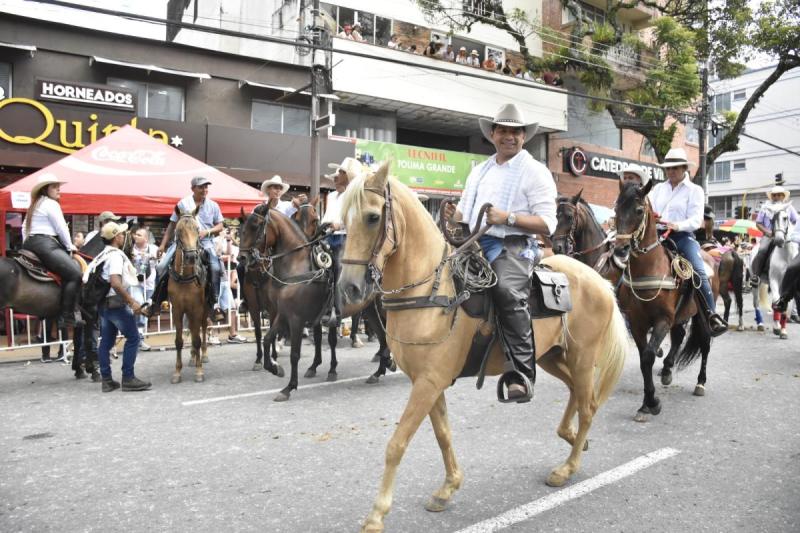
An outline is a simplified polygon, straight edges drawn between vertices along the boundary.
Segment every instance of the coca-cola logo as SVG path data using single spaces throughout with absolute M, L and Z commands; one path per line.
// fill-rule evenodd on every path
M 122 163 L 135 165 L 164 166 L 166 163 L 164 152 L 149 150 L 114 150 L 104 146 L 91 151 L 91 158 L 97 161 Z

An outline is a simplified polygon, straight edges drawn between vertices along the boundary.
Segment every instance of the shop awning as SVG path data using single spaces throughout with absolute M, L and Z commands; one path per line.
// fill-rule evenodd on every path
M 179 200 L 191 194 L 190 181 L 194 176 L 203 176 L 211 181 L 209 196 L 217 202 L 225 216 L 236 216 L 242 207 L 247 211 L 264 201 L 258 190 L 130 126 L 125 127 L 68 156 L 0 190 L 0 211 L 22 211 L 28 207 L 30 200 L 29 192 L 42 174 L 53 174 L 65 183 L 61 188 L 61 207 L 65 214 L 95 214 L 108 210 L 123 215 L 169 215 Z
M 0 42 L 0 48 L 8 48 L 21 50 L 28 51 L 32 58 L 37 50 L 37 47 L 33 45 L 19 44 L 14 43 Z
M 97 56 L 92 56 L 90 59 L 90 66 L 93 62 L 128 67 L 147 71 L 148 73 L 152 71 L 197 79 L 201 80 L 212 78 L 208 73 L 198 73 L 160 67 L 155 65 L 148 65 L 121 61 L 109 59 Z
M 239 80 L 239 88 L 247 86 L 270 89 L 271 90 L 281 91 L 285 93 L 293 93 L 298 90 L 295 88 L 268 84 L 246 80 Z M 340 100 L 335 94 L 319 94 L 319 98 L 325 98 L 335 100 Z M 307 95 L 311 96 L 311 92 L 304 90 L 299 92 L 299 94 Z

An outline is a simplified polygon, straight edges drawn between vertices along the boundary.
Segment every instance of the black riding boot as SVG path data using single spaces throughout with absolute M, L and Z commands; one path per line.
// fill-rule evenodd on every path
M 750 266 L 751 270 L 751 277 L 750 282 L 752 287 L 757 287 L 759 283 L 759 278 L 764 272 L 766 262 L 770 255 L 772 247 L 772 240 L 767 237 L 763 237 L 760 243 L 760 246 L 758 252 L 752 261 Z
M 712 337 L 717 337 L 728 331 L 728 324 L 722 317 L 709 307 L 705 297 L 699 289 L 695 289 L 695 300 L 709 328 L 709 332 Z M 692 281 L 696 284 L 697 280 Z
M 513 370 L 509 368 L 501 378 L 497 395 L 502 399 L 502 385 L 508 385 L 508 396 L 506 401 L 526 402 L 531 399 L 533 392 L 532 387 L 536 377 L 534 344 L 531 317 L 528 302 L 530 287 L 530 278 L 533 266 L 532 261 L 519 257 L 517 252 L 507 249 L 491 264 L 498 278 L 497 285 L 491 289 L 501 331 L 501 339 L 510 362 L 513 366 Z M 523 376 L 529 380 L 527 384 Z
M 165 271 L 161 277 L 157 277 L 154 283 L 154 291 L 152 295 L 150 304 L 142 310 L 142 315 L 149 317 L 160 315 L 161 310 L 161 304 L 166 300 L 168 295 L 167 292 L 168 286 L 169 272 Z

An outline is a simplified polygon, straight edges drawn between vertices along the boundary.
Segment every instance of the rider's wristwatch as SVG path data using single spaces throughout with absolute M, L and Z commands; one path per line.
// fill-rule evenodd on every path
M 507 218 L 507 225 L 510 226 L 514 226 L 517 218 L 515 213 L 511 212 L 510 212 Z

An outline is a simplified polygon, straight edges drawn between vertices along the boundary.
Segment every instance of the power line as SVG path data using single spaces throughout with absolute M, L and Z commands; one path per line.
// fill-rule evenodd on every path
M 793 155 L 800 157 L 800 152 L 797 152 L 762 139 L 751 135 L 744 132 L 740 132 L 741 136 L 747 137 L 765 144 L 772 147 L 786 152 Z
M 331 47 L 321 46 L 301 41 L 296 41 L 277 37 L 258 35 L 239 31 L 216 28 L 179 21 L 171 21 L 156 17 L 91 6 L 78 5 L 61 0 L 27 0 L 33 2 L 119 17 L 153 24 L 178 26 L 183 29 L 253 40 L 305 49 L 334 53 L 417 68 L 425 68 L 429 70 L 441 72 L 458 77 L 460 76 L 488 80 L 511 85 L 533 88 L 547 92 L 553 92 L 615 105 L 620 105 L 632 108 L 651 110 L 681 116 L 697 116 L 695 112 L 684 110 L 678 110 L 596 96 L 545 85 L 535 84 L 514 78 L 500 79 L 495 80 L 480 74 L 471 72 L 456 72 L 446 68 L 431 65 L 423 66 L 413 62 L 387 58 L 350 50 L 337 50 Z

